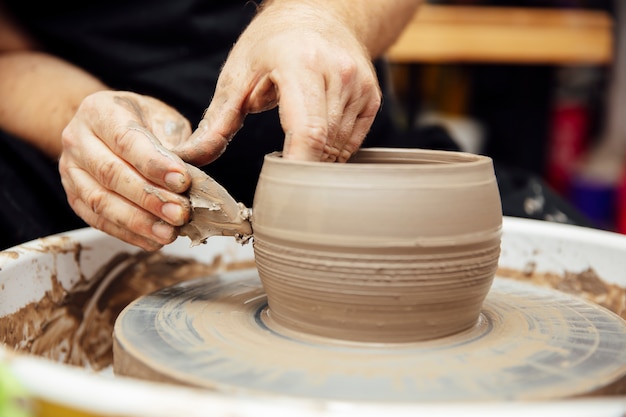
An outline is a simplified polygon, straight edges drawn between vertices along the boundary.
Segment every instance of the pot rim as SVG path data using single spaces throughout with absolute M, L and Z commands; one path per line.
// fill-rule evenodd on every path
M 459 164 L 468 168 L 487 164 L 492 166 L 492 160 L 489 156 L 460 151 L 435 150 L 416 148 L 398 148 L 373 147 L 358 149 L 346 163 L 332 163 L 317 161 L 307 161 L 282 159 L 282 151 L 276 151 L 265 155 L 264 159 L 274 164 L 298 166 L 315 167 L 323 165 L 325 169 L 343 169 L 348 170 L 366 167 L 373 167 L 401 169 L 443 169 L 458 168 Z

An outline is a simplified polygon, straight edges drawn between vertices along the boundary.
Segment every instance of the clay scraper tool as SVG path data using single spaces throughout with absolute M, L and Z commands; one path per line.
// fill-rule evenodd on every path
M 192 214 L 190 222 L 181 227 L 179 234 L 183 236 L 188 236 L 191 240 L 191 246 L 195 246 L 205 242 L 210 236 L 234 236 L 238 242 L 244 244 L 249 241 L 252 236 L 252 227 L 250 221 L 251 209 L 238 202 L 228 193 L 226 189 L 203 171 L 187 163 L 187 167 L 192 179 L 192 184 L 187 194 L 191 203 Z

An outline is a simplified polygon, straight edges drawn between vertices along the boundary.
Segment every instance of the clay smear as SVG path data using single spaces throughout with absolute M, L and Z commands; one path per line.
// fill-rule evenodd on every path
M 53 287 L 37 302 L 31 303 L 12 314 L 0 318 L 0 342 L 17 351 L 44 357 L 63 363 L 99 370 L 112 364 L 112 333 L 115 320 L 125 306 L 138 297 L 185 280 L 213 274 L 223 266 L 220 258 L 214 259 L 212 263 L 206 264 L 189 259 L 164 255 L 160 252 L 152 253 L 143 252 L 133 253 L 122 252 L 111 258 L 92 277 L 84 277 L 70 290 L 66 290 L 54 274 L 50 278 Z M 76 254 L 80 253 L 80 245 L 76 245 Z M 78 254 L 75 259 L 79 263 Z
M 211 236 L 233 236 L 242 244 L 246 243 L 252 236 L 252 229 L 249 221 L 250 210 L 241 203 L 237 203 L 223 187 L 201 170 L 189 164 L 188 169 L 192 179 L 189 195 L 192 211 L 191 221 L 183 226 L 180 231 L 180 235 L 190 237 L 193 246 L 203 243 Z
M 537 285 L 555 289 L 570 294 L 582 297 L 614 312 L 624 319 L 626 319 L 626 288 L 614 284 L 608 283 L 601 279 L 592 267 L 578 273 L 566 271 L 563 275 L 549 272 L 539 272 L 535 270 L 535 265 L 531 263 L 522 270 L 501 267 L 497 270 L 499 276 L 530 282 Z

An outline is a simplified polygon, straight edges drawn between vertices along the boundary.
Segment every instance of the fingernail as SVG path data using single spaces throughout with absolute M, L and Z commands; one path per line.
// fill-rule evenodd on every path
M 181 225 L 184 221 L 184 214 L 183 209 L 180 205 L 172 203 L 165 203 L 161 208 L 161 212 L 166 219 L 171 223 L 177 225 Z
M 152 231 L 154 235 L 163 239 L 170 239 L 174 237 L 175 232 L 173 227 L 169 225 L 164 222 L 159 221 L 154 223 L 152 227 Z
M 173 191 L 177 191 L 183 189 L 185 184 L 185 179 L 184 175 L 178 172 L 170 172 L 165 175 L 165 181 L 166 185 L 172 189 Z

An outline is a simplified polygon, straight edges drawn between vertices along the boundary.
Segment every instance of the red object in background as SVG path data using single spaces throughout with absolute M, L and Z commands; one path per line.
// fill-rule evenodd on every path
M 588 111 L 584 104 L 577 102 L 563 102 L 555 105 L 552 116 L 547 154 L 546 179 L 553 189 L 561 195 L 567 197 L 574 172 L 580 158 L 585 149 L 589 122 Z

